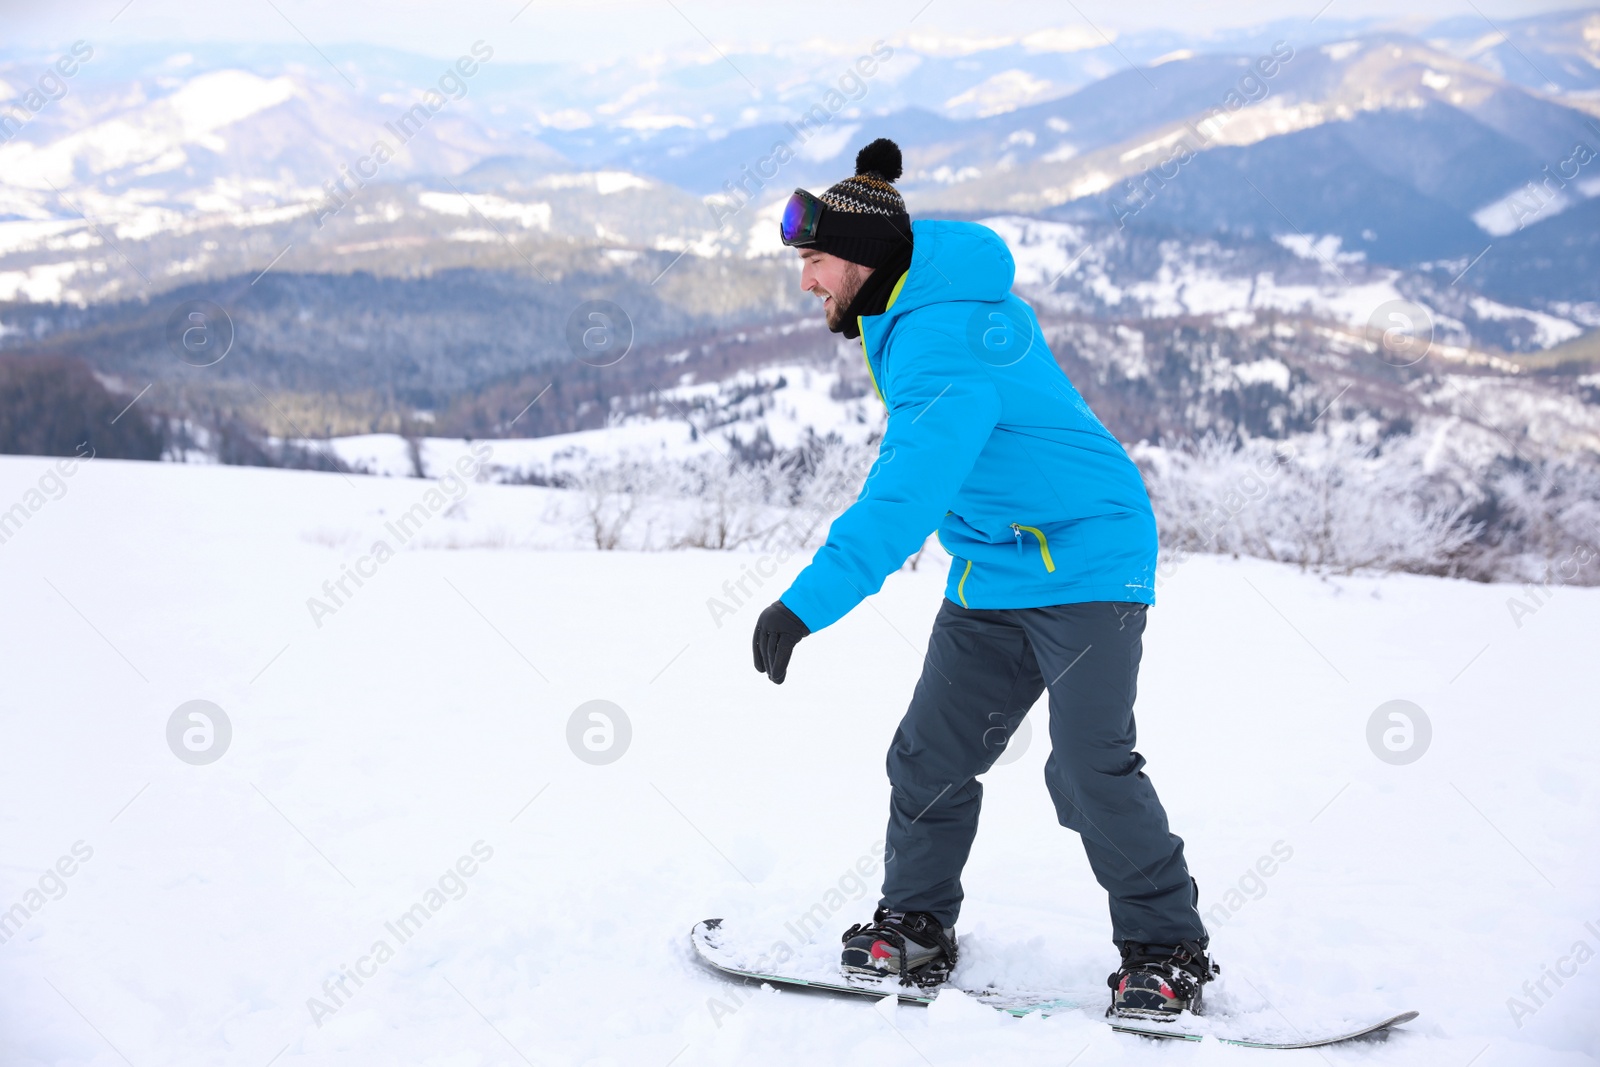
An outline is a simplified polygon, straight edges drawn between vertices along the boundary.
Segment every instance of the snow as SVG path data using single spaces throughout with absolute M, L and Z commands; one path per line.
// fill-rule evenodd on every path
M 537 118 L 541 126 L 562 130 L 571 130 L 585 128 L 593 125 L 593 119 L 585 110 L 574 108 L 564 108 L 551 112 L 537 112 Z
M 1352 263 L 1365 261 L 1365 252 L 1341 252 L 1342 237 L 1330 234 L 1315 237 L 1298 233 L 1274 235 L 1273 240 L 1293 253 L 1299 258 L 1316 260 L 1324 263 L 1337 262 Z
M 1016 284 L 1020 286 L 1045 286 L 1061 275 L 1085 244 L 1087 232 L 1084 228 L 1067 223 L 1047 222 L 1019 216 L 1000 216 L 981 220 L 982 224 L 994 230 L 1005 242 L 1012 254 L 1016 267 Z
M 535 187 L 551 189 L 592 189 L 599 195 L 609 195 L 627 190 L 652 188 L 654 183 L 630 172 L 611 170 L 602 170 L 590 172 L 566 173 L 547 176 L 539 180 Z
M 1247 385 L 1264 383 L 1272 385 L 1280 391 L 1287 392 L 1291 381 L 1290 369 L 1280 360 L 1268 358 L 1244 364 L 1233 365 L 1233 372 L 1240 382 Z
M 0 255 L 49 246 L 50 239 L 77 229 L 80 224 L 74 220 L 11 220 L 0 222 Z
M 1529 181 L 1510 191 L 1500 198 L 1481 207 L 1472 216 L 1474 223 L 1491 236 L 1502 237 L 1519 231 L 1529 225 L 1564 212 L 1576 202 L 1561 191 L 1552 192 Z
M 64 286 L 84 265 L 75 261 L 38 265 L 25 270 L 0 271 L 0 301 L 24 299 L 35 303 L 64 301 L 72 294 Z
M 195 76 L 165 100 L 166 104 L 180 124 L 184 137 L 193 140 L 201 140 L 214 131 L 290 99 L 296 93 L 293 81 L 286 77 L 265 79 L 244 70 L 225 70 Z
M 1508 306 L 1481 296 L 1473 296 L 1469 302 L 1474 311 L 1482 319 L 1525 319 L 1534 325 L 1538 347 L 1547 348 L 1582 335 L 1582 329 L 1573 322 L 1541 312 Z
M 748 226 L 746 236 L 746 258 L 756 258 L 762 256 L 785 255 L 789 253 L 788 247 L 782 244 L 779 224 L 786 203 L 787 197 L 773 200 L 752 213 L 753 220 Z M 713 218 L 719 214 L 713 205 Z
M 1143 157 L 1157 152 L 1174 144 L 1185 137 L 1188 132 L 1186 128 L 1179 128 L 1123 152 L 1118 158 L 1121 163 L 1130 163 Z
M 157 160 L 171 161 L 182 157 L 184 145 L 197 145 L 221 153 L 228 144 L 218 131 L 292 98 L 297 91 L 290 77 L 267 79 L 242 70 L 223 70 L 195 76 L 173 94 L 40 146 L 20 141 L 0 146 L 0 170 L 6 173 L 8 182 L 37 190 L 73 184 L 79 167 L 95 174 Z
M 1026 51 L 1034 53 L 1052 52 L 1069 53 L 1102 47 L 1109 39 L 1087 26 L 1068 25 L 1037 30 L 1022 37 L 1020 43 Z M 1117 34 L 1112 30 L 1113 39 Z
M 1273 137 L 1309 128 L 1345 117 L 1338 109 L 1309 102 L 1284 104 L 1273 98 L 1234 112 L 1226 112 L 1206 122 L 1204 131 L 1214 144 L 1242 147 Z
M 1015 37 L 997 35 L 973 36 L 954 34 L 912 33 L 906 36 L 906 49 L 927 56 L 958 57 L 1009 46 L 1017 42 Z
M 1011 111 L 1061 94 L 1062 88 L 1047 79 L 1038 78 L 1026 71 L 1018 69 L 1010 69 L 996 73 L 977 84 L 945 100 L 943 106 L 946 113 L 952 117 L 988 117 Z
M 1273 240 L 1299 257 L 1322 265 L 1322 276 L 1315 284 L 1280 282 L 1270 270 L 1250 274 L 1230 265 L 1218 246 L 1166 240 L 1160 247 L 1161 264 L 1146 275 L 1118 285 L 1108 273 L 1109 250 L 1104 242 L 1092 243 L 1082 226 L 1001 215 L 981 220 L 1005 240 L 1015 259 L 1017 285 L 1020 289 L 1077 287 L 1113 308 L 1130 299 L 1145 316 L 1210 315 L 1269 310 L 1311 315 L 1361 328 L 1382 305 L 1404 299 L 1400 290 L 1401 271 L 1364 265 L 1365 253 L 1342 251 L 1338 235 L 1277 235 Z M 1475 296 L 1468 303 L 1479 319 L 1524 320 L 1531 324 L 1532 342 L 1543 349 L 1583 333 L 1576 322 L 1544 312 L 1507 305 Z M 1436 326 L 1449 326 L 1462 336 L 1469 332 L 1466 324 L 1429 307 Z M 1435 350 L 1446 355 L 1448 346 L 1437 343 Z M 1347 275 L 1339 264 L 1355 269 Z
M 1054 186 L 1043 191 L 1043 195 L 1048 198 L 1060 198 L 1063 202 L 1090 196 L 1110 188 L 1120 175 L 1116 175 L 1100 170 L 1091 170 L 1063 186 Z
M 697 125 L 693 119 L 681 115 L 671 114 L 644 114 L 636 113 L 621 118 L 615 122 L 617 126 L 629 129 L 656 132 L 667 129 L 680 128 L 692 129 Z M 604 107 L 596 109 L 604 113 Z
M 552 214 L 551 204 L 543 202 L 526 204 L 508 200 L 491 194 L 466 194 L 435 192 L 420 192 L 417 198 L 420 206 L 439 213 L 460 216 L 474 216 L 479 213 L 485 218 L 516 222 L 525 228 L 537 228 L 549 231 Z M 489 239 L 494 239 L 496 234 L 489 232 Z
M 1390 274 L 1388 279 L 1348 285 L 1328 285 L 1317 287 L 1305 285 L 1277 285 L 1272 275 L 1263 275 L 1258 281 L 1255 296 L 1255 307 L 1316 313 L 1352 325 L 1364 325 L 1375 309 L 1391 301 L 1403 299 L 1393 282 L 1397 274 Z
M 0 1061 L 13 1066 L 100 1064 L 904 1064 L 1307 1063 L 1307 1055 L 1154 1044 L 1111 1033 L 1094 1009 L 1017 1022 L 952 996 L 923 1011 L 733 986 L 695 966 L 686 941 L 693 922 L 717 914 L 765 935 L 845 889 L 812 953 L 870 912 L 887 792 L 881 757 L 911 691 L 944 576 L 936 558 L 890 578 L 882 594 L 799 647 L 786 685 L 775 688 L 748 667 L 748 626 L 805 560 L 730 554 L 530 550 L 571 540 L 541 518 L 565 494 L 541 488 L 452 483 L 415 536 L 317 626 L 305 602 L 348 572 L 431 487 L 419 480 L 92 460 L 58 482 L 45 458 L 0 456 L 0 504 L 29 511 L 1 547 L 8 673 L 0 711 L 10 758 L 0 784 L 0 908 L 34 899 L 19 932 L 0 945 Z M 1600 591 L 1558 586 L 1544 592 L 1410 576 L 1324 579 L 1266 562 L 1195 556 L 1165 571 L 1152 612 L 1139 691 L 1140 749 L 1187 849 L 1224 973 L 1211 998 L 1309 1029 L 1334 1012 L 1417 1009 L 1423 1016 L 1384 1044 L 1322 1050 L 1327 1064 L 1594 1064 L 1600 964 L 1573 951 L 1600 946 L 1596 851 L 1600 733 L 1582 670 L 1600 622 Z M 1113 962 L 1104 902 L 1072 834 L 1059 828 L 1039 777 L 1047 748 L 1037 727 L 1024 752 L 988 775 L 985 820 L 968 868 L 961 930 L 969 975 L 1098 990 Z M 226 710 L 234 736 L 221 760 L 193 767 L 169 751 L 164 730 L 175 708 L 200 697 Z M 1416 702 L 1432 718 L 1432 745 L 1408 766 L 1380 762 L 1365 741 L 1373 710 L 1396 697 Z M 631 720 L 632 744 L 610 765 L 582 763 L 564 740 L 573 711 L 594 698 L 616 702 Z M 746 595 L 718 626 L 705 603 L 743 581 Z M 388 926 L 419 904 L 426 919 L 402 942 Z M 1514 1021 L 1507 999 L 1533 997 L 1534 1012 Z M 868 889 L 841 879 L 866 858 Z M 1514 621 L 1508 599 L 1535 606 Z
M 833 159 L 846 150 L 860 127 L 859 123 L 847 123 L 836 127 L 830 127 L 809 135 L 795 150 L 795 154 L 803 160 L 820 163 Z
M 692 443 L 688 424 L 670 420 L 653 420 L 604 429 L 534 438 L 493 441 L 494 457 L 489 468 L 497 478 L 516 478 L 531 473 L 545 473 L 589 458 L 613 460 L 625 454 L 679 458 L 711 450 L 711 443 Z M 368 434 L 331 439 L 325 446 L 345 463 L 384 477 L 410 478 L 414 468 L 405 438 L 394 434 Z M 425 471 L 444 470 L 475 444 L 458 438 L 423 438 L 419 443 Z
M 793 450 L 813 434 L 826 438 L 830 433 L 854 445 L 883 430 L 883 410 L 876 398 L 833 399 L 840 373 L 798 364 L 780 364 L 754 371 L 743 371 L 716 382 L 682 385 L 660 391 L 661 397 L 686 408 L 698 399 L 712 402 L 717 413 L 716 425 L 695 436 L 689 423 L 678 417 L 629 417 L 604 428 L 532 438 L 493 440 L 494 456 L 485 466 L 493 480 L 517 480 L 580 468 L 590 461 L 613 462 L 622 458 L 680 461 L 712 452 L 727 453 L 730 435 L 750 443 L 763 428 L 776 448 Z M 297 440 L 302 447 L 327 449 L 347 464 L 384 477 L 412 477 L 414 466 L 405 438 L 395 434 L 364 434 L 319 441 Z M 448 468 L 484 442 L 431 437 L 418 439 L 424 470 L 431 474 Z M 722 399 L 726 393 L 751 393 L 738 403 Z

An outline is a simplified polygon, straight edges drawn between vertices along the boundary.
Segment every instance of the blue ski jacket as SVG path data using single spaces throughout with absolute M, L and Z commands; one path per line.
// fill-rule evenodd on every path
M 814 632 L 834 623 L 883 584 L 937 527 L 940 542 L 953 559 L 944 595 L 967 608 L 1021 608 L 1096 601 L 1154 603 L 1154 575 L 1158 549 L 1155 519 L 1140 473 L 1118 441 L 1102 425 L 1056 362 L 1029 305 L 1011 293 L 1015 262 L 998 234 L 976 223 L 927 220 L 913 223 L 913 259 L 883 314 L 859 319 L 864 356 L 876 390 L 890 414 L 878 456 L 856 501 L 832 523 L 825 543 L 780 599 Z

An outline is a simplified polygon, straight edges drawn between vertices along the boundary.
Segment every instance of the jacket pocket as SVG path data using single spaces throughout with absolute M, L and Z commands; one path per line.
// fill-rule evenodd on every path
M 1012 523 L 1011 528 L 1014 534 L 1019 553 L 1023 550 L 1023 533 L 1030 534 L 1036 540 L 1041 559 L 1047 573 L 1054 573 L 1055 567 L 1046 536 L 1039 528 Z
M 962 574 L 957 586 L 957 598 L 963 607 L 968 607 L 964 594 L 964 588 L 967 580 L 972 570 L 973 562 L 968 560 Z

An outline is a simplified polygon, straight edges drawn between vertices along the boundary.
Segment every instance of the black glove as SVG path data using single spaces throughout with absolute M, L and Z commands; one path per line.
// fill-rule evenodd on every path
M 810 629 L 779 600 L 764 609 L 757 622 L 752 641 L 755 669 L 768 675 L 772 682 L 780 685 L 784 682 L 792 650 L 799 641 L 810 634 Z

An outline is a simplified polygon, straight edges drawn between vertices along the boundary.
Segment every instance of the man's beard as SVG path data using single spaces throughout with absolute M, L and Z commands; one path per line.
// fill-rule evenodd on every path
M 835 292 L 831 292 L 832 300 L 830 304 L 826 305 L 825 318 L 830 331 L 838 332 L 845 322 L 847 309 L 854 301 L 870 272 L 859 264 L 849 263 L 841 279 L 842 290 Z

